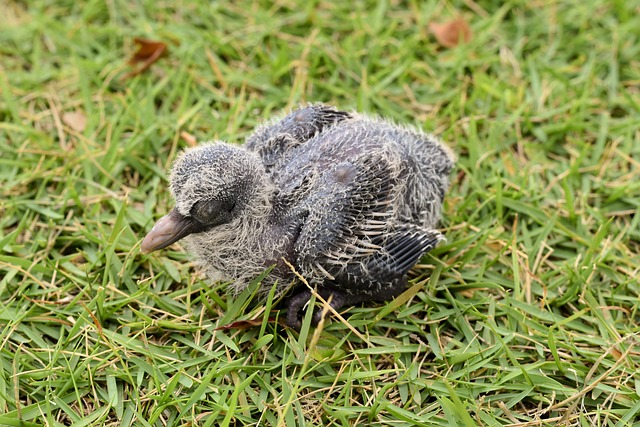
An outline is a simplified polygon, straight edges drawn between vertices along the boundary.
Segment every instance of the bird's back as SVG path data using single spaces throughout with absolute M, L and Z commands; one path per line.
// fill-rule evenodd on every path
M 381 156 L 388 159 L 388 174 L 396 177 L 400 181 L 395 190 L 396 218 L 402 221 L 430 228 L 434 227 L 439 217 L 441 204 L 448 185 L 448 176 L 454 164 L 453 153 L 434 137 L 408 127 L 399 126 L 384 120 L 358 115 L 354 115 L 316 135 L 305 143 L 294 148 L 287 161 L 270 173 L 275 184 L 289 200 L 300 201 L 312 191 L 321 192 L 326 190 L 317 186 L 318 178 L 344 162 L 356 162 L 360 159 Z

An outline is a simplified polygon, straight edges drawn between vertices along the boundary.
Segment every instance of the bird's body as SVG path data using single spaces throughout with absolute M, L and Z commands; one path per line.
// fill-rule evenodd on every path
M 275 266 L 263 286 L 266 293 L 277 280 L 277 292 L 285 291 L 295 278 L 285 259 L 325 297 L 331 296 L 333 307 L 371 300 L 388 300 L 404 290 L 408 270 L 444 237 L 434 228 L 439 219 L 443 197 L 448 186 L 448 175 L 453 165 L 453 154 L 432 136 L 379 119 L 339 111 L 327 106 L 315 105 L 294 111 L 282 120 L 263 125 L 249 138 L 244 148 L 221 143 L 205 144 L 183 153 L 172 167 L 171 188 L 177 204 L 174 211 L 158 222 L 143 244 L 143 251 L 156 250 L 186 236 L 187 248 L 196 255 L 213 279 L 230 280 L 234 291 L 239 292 L 254 278 L 271 265 Z M 311 295 L 307 289 L 290 299 L 287 323 L 299 327 L 299 312 Z

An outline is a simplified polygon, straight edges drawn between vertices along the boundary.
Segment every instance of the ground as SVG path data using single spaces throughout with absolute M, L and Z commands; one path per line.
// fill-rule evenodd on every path
M 640 273 L 640 6 L 637 1 L 399 1 L 312 2 L 280 1 L 159 2 L 155 1 L 0 1 L 0 425 L 21 426 L 230 426 L 381 426 L 482 425 L 543 426 L 639 426 L 640 412 Z M 140 254 L 139 243 L 154 221 L 171 208 L 166 171 L 179 150 L 198 141 L 220 139 L 240 144 L 258 123 L 304 102 L 320 102 L 388 117 L 439 135 L 459 156 L 440 227 L 449 240 L 423 259 L 413 271 L 410 289 L 393 303 L 352 307 L 315 330 L 305 324 L 300 334 L 281 325 L 273 299 L 257 304 L 249 291 L 231 299 L 222 283 L 208 283 L 178 245 L 148 256 Z M 471 26 L 469 41 L 446 46 L 436 39 L 433 25 L 459 18 Z M 129 65 L 137 37 L 165 43 L 165 53 L 138 74 L 141 63 Z M 255 321 L 219 329 L 237 320 Z

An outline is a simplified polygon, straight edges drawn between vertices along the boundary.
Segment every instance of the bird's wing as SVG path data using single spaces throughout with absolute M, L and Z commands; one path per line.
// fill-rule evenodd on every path
M 316 190 L 306 203 L 306 217 L 295 246 L 298 267 L 308 276 L 347 283 L 343 286 L 353 286 L 357 280 L 369 280 L 364 286 L 370 286 L 372 277 L 385 283 L 401 277 L 412 267 L 422 254 L 433 248 L 444 237 L 436 231 L 424 229 L 416 225 L 394 223 L 396 215 L 395 207 L 401 184 L 399 161 L 392 153 L 383 151 L 363 154 L 351 162 L 340 163 L 323 174 L 314 185 Z
M 363 267 L 357 266 L 351 274 L 366 274 L 381 281 L 388 282 L 403 276 L 417 263 L 421 256 L 433 249 L 440 241 L 444 240 L 444 236 L 436 230 L 423 228 L 413 224 L 400 224 L 394 226 L 392 231 L 382 238 L 381 250 L 367 260 Z
M 245 145 L 248 150 L 257 153 L 268 171 L 273 168 L 279 163 L 285 162 L 296 148 L 330 127 L 343 120 L 350 118 L 350 114 L 325 105 L 318 104 L 304 107 L 293 111 L 282 119 L 262 125 L 247 140 Z

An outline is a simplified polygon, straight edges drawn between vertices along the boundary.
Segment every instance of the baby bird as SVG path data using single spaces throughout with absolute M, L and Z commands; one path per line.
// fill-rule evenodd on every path
M 170 175 L 170 186 L 176 208 L 158 221 L 142 242 L 141 249 L 146 253 L 164 248 L 184 238 L 187 250 L 194 253 L 212 280 L 230 280 L 233 293 L 239 293 L 254 278 L 273 265 L 273 269 L 260 286 L 265 295 L 275 283 L 277 294 L 282 294 L 297 280 L 286 260 L 336 309 L 361 302 L 389 300 L 403 292 L 407 284 L 407 273 L 423 254 L 435 247 L 444 237 L 435 228 L 440 217 L 442 202 L 449 183 L 448 176 L 454 164 L 453 153 L 435 137 L 382 119 L 341 111 L 326 105 L 312 105 L 295 110 L 282 119 L 260 126 L 243 147 L 217 142 L 204 144 L 183 152 L 174 163 Z M 286 323 L 296 329 L 300 328 L 303 309 L 311 297 L 311 290 L 302 285 L 299 292 L 288 299 Z M 312 318 L 314 325 L 321 319 L 322 311 L 316 311 Z

